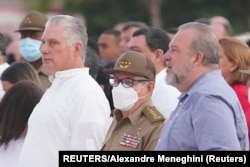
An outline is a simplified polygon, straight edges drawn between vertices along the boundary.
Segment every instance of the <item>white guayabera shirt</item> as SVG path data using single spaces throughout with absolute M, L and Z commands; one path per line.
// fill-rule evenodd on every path
M 26 167 L 32 166 L 37 167 L 53 167 L 58 166 L 58 158 L 59 150 L 100 150 L 103 141 L 111 121 L 110 116 L 110 109 L 109 104 L 103 91 L 93 78 L 88 73 L 88 69 L 84 68 L 80 68 L 78 69 L 74 69 L 57 72 L 50 88 L 45 93 L 41 100 L 33 111 L 28 123 L 28 133 L 21 154 L 19 167 Z

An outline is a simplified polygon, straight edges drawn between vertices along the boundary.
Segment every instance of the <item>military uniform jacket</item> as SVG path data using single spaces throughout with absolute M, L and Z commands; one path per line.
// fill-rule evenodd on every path
M 118 110 L 114 111 L 114 116 L 115 116 L 107 134 L 103 145 L 102 150 L 124 150 L 131 151 L 150 150 L 154 150 L 155 147 L 165 120 L 164 116 L 158 112 L 156 108 L 153 106 L 151 100 L 142 105 L 136 110 L 126 117 L 122 117 L 122 113 Z
M 48 76 L 49 78 L 49 73 L 46 71 L 45 70 L 42 65 L 37 71 L 41 84 L 42 88 L 46 90 L 48 88 L 51 86 L 51 81 L 50 83 Z

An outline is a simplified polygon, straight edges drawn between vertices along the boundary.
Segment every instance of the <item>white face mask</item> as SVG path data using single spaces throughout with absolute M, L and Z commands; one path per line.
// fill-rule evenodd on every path
M 145 97 L 148 95 L 143 96 L 138 98 L 138 96 L 137 91 L 136 91 L 131 87 L 132 88 L 127 88 L 123 87 L 121 83 L 116 87 L 113 87 L 112 92 L 113 99 L 114 105 L 114 107 L 122 111 L 128 111 L 134 106 L 138 99 L 140 99 Z M 141 89 L 143 86 L 140 88 Z
M 114 105 L 114 107 L 121 110 L 122 111 L 129 111 L 135 104 L 138 99 L 138 96 L 136 91 L 131 87 L 132 88 L 127 88 L 123 87 L 121 83 L 116 87 L 113 87 L 112 92 L 113 99 Z

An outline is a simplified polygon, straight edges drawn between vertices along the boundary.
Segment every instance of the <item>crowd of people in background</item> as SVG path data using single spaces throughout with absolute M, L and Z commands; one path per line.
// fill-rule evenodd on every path
M 171 32 L 166 31 L 159 27 L 154 27 L 140 21 L 130 21 L 118 23 L 102 32 L 95 42 L 88 36 L 86 25 L 77 18 L 69 15 L 56 15 L 49 18 L 44 14 L 38 11 L 32 10 L 20 21 L 19 27 L 14 33 L 20 33 L 20 40 L 12 41 L 7 35 L 0 32 L 0 164 L 6 167 L 41 167 L 51 167 L 58 166 L 58 150 L 90 150 L 165 151 L 174 150 L 197 151 L 212 150 L 224 151 L 231 150 L 244 151 L 249 150 L 250 108 L 250 40 L 245 40 L 233 35 L 233 28 L 228 19 L 221 16 L 216 16 L 209 18 L 198 18 L 192 22 L 184 23 Z

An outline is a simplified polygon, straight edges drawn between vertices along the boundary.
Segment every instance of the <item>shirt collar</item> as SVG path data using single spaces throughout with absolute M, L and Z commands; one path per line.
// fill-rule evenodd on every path
M 203 74 L 193 83 L 187 92 L 185 92 L 181 93 L 181 94 L 178 98 L 179 100 L 183 100 L 183 99 L 199 89 L 200 85 L 204 82 L 207 82 L 207 80 L 211 80 L 212 78 L 219 77 L 221 75 L 221 71 L 219 70 L 212 70 L 214 71 L 210 71 Z
M 65 78 L 68 78 L 76 75 L 80 75 L 78 74 L 82 75 L 82 73 L 87 73 L 88 75 L 89 71 L 89 68 L 73 68 L 75 69 L 71 69 L 62 71 L 58 71 L 53 75 L 49 75 L 49 79 L 52 83 L 55 79 Z

